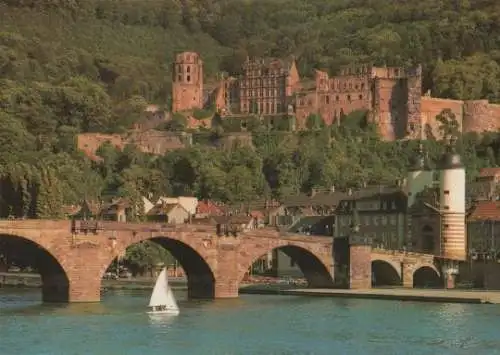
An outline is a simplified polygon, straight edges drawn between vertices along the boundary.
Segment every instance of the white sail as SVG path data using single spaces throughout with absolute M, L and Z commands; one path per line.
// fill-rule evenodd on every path
M 150 299 L 149 306 L 154 307 L 164 306 L 168 310 L 174 311 L 178 311 L 178 306 L 173 293 L 168 283 L 168 276 L 166 268 L 164 268 L 158 277 Z

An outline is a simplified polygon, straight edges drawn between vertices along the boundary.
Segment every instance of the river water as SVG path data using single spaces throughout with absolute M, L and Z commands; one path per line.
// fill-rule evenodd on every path
M 152 318 L 145 313 L 150 292 L 136 291 L 116 291 L 105 294 L 101 304 L 41 305 L 39 290 L 0 289 L 0 355 L 114 355 L 199 354 L 203 355 L 256 354 L 334 354 L 345 355 L 378 354 L 383 355 L 398 354 L 500 354 L 500 306 L 424 303 L 287 296 L 242 295 L 238 300 L 187 301 L 183 292 L 177 293 L 182 314 L 176 317 L 167 316 Z

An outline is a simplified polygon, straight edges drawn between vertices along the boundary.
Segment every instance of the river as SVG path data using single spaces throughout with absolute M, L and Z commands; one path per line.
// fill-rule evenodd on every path
M 337 354 L 342 355 L 389 354 L 475 354 L 500 354 L 500 307 L 496 305 L 475 305 L 424 303 L 287 296 L 242 295 L 238 300 L 187 301 L 183 292 L 177 292 L 181 313 L 178 317 L 151 318 L 145 313 L 150 291 L 114 291 L 105 294 L 100 304 L 44 305 L 40 303 L 40 290 L 0 289 L 0 355 L 115 355 L 198 354 L 202 355 L 259 354 Z

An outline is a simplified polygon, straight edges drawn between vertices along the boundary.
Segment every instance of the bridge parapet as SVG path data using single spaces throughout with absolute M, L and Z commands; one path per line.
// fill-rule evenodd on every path
M 377 248 L 373 248 L 372 251 L 373 254 L 377 254 L 389 256 L 393 256 L 399 258 L 409 258 L 407 259 L 413 258 L 420 259 L 418 260 L 433 262 L 435 258 L 436 257 L 432 254 L 421 253 L 404 251 L 394 250 L 381 249 Z
M 69 231 L 71 227 L 71 220 L 52 220 L 30 219 L 15 219 L 13 220 L 0 220 L 0 231 L 3 229 L 51 229 L 53 230 L 66 229 Z

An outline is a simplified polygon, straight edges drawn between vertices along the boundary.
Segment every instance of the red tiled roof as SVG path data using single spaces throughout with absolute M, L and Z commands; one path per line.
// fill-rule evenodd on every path
M 199 201 L 197 205 L 196 212 L 198 214 L 218 215 L 222 215 L 224 213 L 222 208 L 216 205 L 214 202 L 210 201 Z
M 498 175 L 500 175 L 500 168 L 482 168 L 480 172 L 480 177 L 492 177 Z
M 469 213 L 468 220 L 471 221 L 476 221 L 491 220 L 500 221 L 500 201 L 478 201 L 472 208 L 471 212 Z

